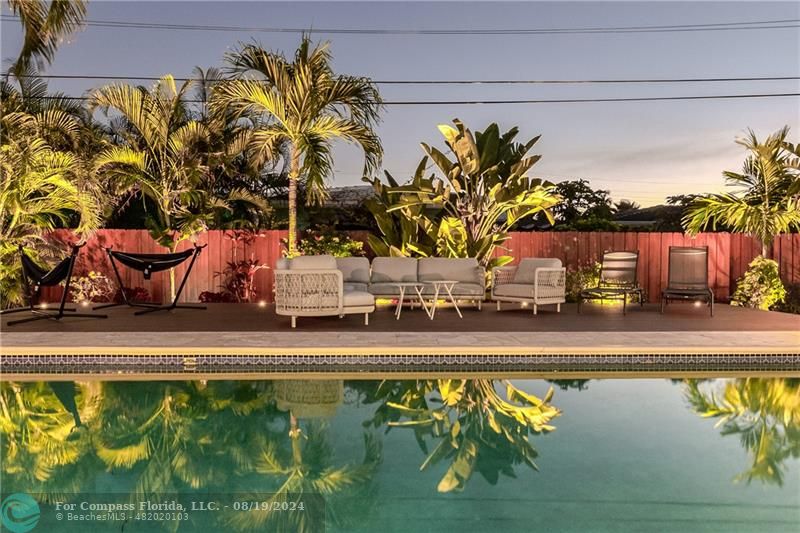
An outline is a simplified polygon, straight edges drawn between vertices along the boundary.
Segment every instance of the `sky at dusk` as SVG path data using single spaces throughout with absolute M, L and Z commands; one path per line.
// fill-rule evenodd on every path
M 794 142 L 800 141 L 800 97 L 770 99 L 496 105 L 388 106 L 378 130 L 385 149 L 384 167 L 397 178 L 410 176 L 422 155 L 419 141 L 443 145 L 436 125 L 458 117 L 476 131 L 495 121 L 504 129 L 519 125 L 521 139 L 543 135 L 533 152 L 543 155 L 532 174 L 554 180 L 586 178 L 597 188 L 609 188 L 614 199 L 632 199 L 644 205 L 659 203 L 668 195 L 722 190 L 722 170 L 740 170 L 744 150 L 733 142 L 750 127 L 761 137 L 789 124 Z M 800 76 L 800 28 L 761 30 L 658 33 L 538 35 L 314 35 L 315 39 L 331 41 L 336 71 L 381 80 L 482 79 L 585 79 Z M 800 2 L 559 2 L 555 3 L 299 2 L 96 2 L 89 2 L 88 19 L 185 24 L 298 28 L 463 29 L 508 29 L 722 23 L 800 18 Z M 192 31 L 88 27 L 62 45 L 46 74 L 154 76 L 170 73 L 178 77 L 190 76 L 193 67 L 222 66 L 224 54 L 241 42 L 257 40 L 270 49 L 292 53 L 300 40 L 298 34 L 236 31 Z M 459 86 L 393 85 L 379 87 L 385 100 L 548 99 L 800 92 L 799 80 L 692 84 Z M 337 145 L 334 185 L 360 185 L 361 156 L 354 148 Z M 16 56 L 22 40 L 18 21 L 2 21 L 2 57 L 5 66 Z M 95 80 L 52 80 L 50 88 L 78 96 L 103 82 Z

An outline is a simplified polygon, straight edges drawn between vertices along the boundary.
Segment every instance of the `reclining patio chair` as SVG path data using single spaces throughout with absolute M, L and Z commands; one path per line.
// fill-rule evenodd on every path
M 59 320 L 65 317 L 98 318 L 107 318 L 107 316 L 98 314 L 74 313 L 75 309 L 65 307 L 70 288 L 70 284 L 76 258 L 80 250 L 86 243 L 71 246 L 71 254 L 49 270 L 44 269 L 34 261 L 26 254 L 22 245 L 19 246 L 22 268 L 22 277 L 29 306 L 4 310 L 0 314 L 9 314 L 27 311 L 35 316 L 27 318 L 8 322 L 9 326 L 27 322 L 47 319 Z M 35 304 L 40 296 L 42 287 L 50 287 L 58 285 L 63 282 L 65 283 L 60 303 L 58 310 L 48 311 L 44 305 Z
M 663 313 L 670 300 L 699 301 L 706 302 L 712 317 L 714 308 L 714 295 L 708 284 L 708 247 L 688 247 L 670 246 L 669 253 L 668 286 L 662 292 L 660 312 Z
M 162 254 L 153 254 L 131 253 L 119 251 L 114 251 L 111 247 L 105 248 L 118 281 L 123 302 L 117 303 L 112 303 L 94 307 L 100 309 L 124 305 L 145 308 L 133 314 L 138 315 L 152 312 L 179 308 L 184 309 L 204 309 L 208 307 L 200 305 L 178 304 L 179 299 L 198 256 L 207 245 L 199 246 L 195 243 L 193 249 L 186 250 L 181 252 Z M 129 301 L 125 292 L 122 279 L 116 262 L 118 261 L 128 267 L 142 272 L 145 280 L 150 280 L 152 273 L 167 270 L 178 266 L 191 257 L 190 263 L 184 275 L 173 301 L 169 304 Z
M 596 287 L 588 288 L 581 291 L 578 296 L 578 313 L 580 313 L 583 300 L 623 300 L 623 316 L 627 312 L 627 297 L 632 294 L 638 295 L 640 306 L 644 306 L 644 295 L 643 290 L 637 283 L 638 251 L 624 251 L 620 252 L 605 252 L 602 259 L 599 283 Z

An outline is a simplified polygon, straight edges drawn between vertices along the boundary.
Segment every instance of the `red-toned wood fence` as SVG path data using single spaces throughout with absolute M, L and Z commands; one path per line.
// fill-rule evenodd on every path
M 496 255 L 513 255 L 516 261 L 524 257 L 558 257 L 570 269 L 575 269 L 599 260 L 603 252 L 609 250 L 639 250 L 639 282 L 646 289 L 650 301 L 657 301 L 667 278 L 669 246 L 709 246 L 709 280 L 718 299 L 726 300 L 734 289 L 736 280 L 746 269 L 749 262 L 760 253 L 760 244 L 754 239 L 743 235 L 723 233 L 704 233 L 692 238 L 680 233 L 624 232 L 513 232 L 505 250 L 497 250 Z M 222 278 L 216 274 L 223 271 L 229 261 L 254 258 L 271 267 L 281 255 L 281 240 L 287 236 L 285 231 L 270 230 L 257 233 L 250 242 L 236 242 L 226 232 L 214 230 L 198 235 L 198 244 L 208 244 L 199 257 L 184 291 L 183 300 L 196 301 L 202 291 L 218 291 Z M 100 230 L 91 238 L 79 257 L 76 272 L 80 276 L 91 270 L 102 272 L 113 279 L 113 273 L 104 248 L 110 246 L 115 249 L 133 252 L 163 252 L 168 251 L 154 243 L 146 230 Z M 800 234 L 780 236 L 773 245 L 772 256 L 779 263 L 783 283 L 800 283 Z M 150 281 L 144 281 L 139 273 L 121 266 L 124 285 L 131 287 L 143 286 L 157 299 L 168 300 L 169 284 L 167 273 L 155 273 Z M 255 286 L 260 299 L 271 301 L 273 277 L 271 269 L 262 269 L 255 274 Z M 70 239 L 70 232 L 60 231 L 53 234 L 56 240 Z M 180 281 L 188 262 L 177 268 L 176 279 Z M 366 232 L 352 232 L 353 238 L 366 241 Z M 191 248 L 191 243 L 183 242 L 180 249 Z M 49 292 L 48 299 L 57 296 Z

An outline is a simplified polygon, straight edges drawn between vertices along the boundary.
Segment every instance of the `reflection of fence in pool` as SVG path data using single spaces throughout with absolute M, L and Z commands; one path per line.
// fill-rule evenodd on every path
M 669 246 L 709 246 L 709 282 L 719 300 L 726 300 L 734 288 L 736 279 L 742 275 L 750 261 L 760 253 L 760 245 L 757 240 L 740 234 L 718 233 L 703 233 L 693 238 L 680 233 L 640 232 L 512 232 L 506 247 L 510 250 L 497 250 L 496 255 L 512 254 L 517 260 L 524 257 L 557 257 L 571 270 L 597 262 L 605 250 L 640 250 L 638 278 L 651 301 L 657 301 L 662 287 L 666 284 Z M 284 230 L 259 231 L 250 242 L 237 242 L 227 237 L 223 230 L 213 230 L 198 235 L 198 244 L 209 244 L 197 261 L 185 291 L 185 301 L 196 301 L 202 291 L 217 291 L 222 280 L 214 274 L 224 270 L 229 261 L 255 258 L 271 267 L 282 254 L 281 239 L 287 237 Z M 111 275 L 111 268 L 103 248 L 111 246 L 118 250 L 145 253 L 166 251 L 154 242 L 146 230 L 105 230 L 95 232 L 80 257 L 77 266 L 78 275 L 93 270 Z M 784 283 L 800 283 L 800 234 L 777 236 L 772 248 L 772 257 L 778 262 Z M 146 282 L 136 273 L 123 269 L 123 280 L 126 286 L 143 286 L 157 299 L 169 300 L 167 275 L 158 275 Z M 263 269 L 255 273 L 255 287 L 260 299 L 271 300 L 273 277 L 271 269 Z M 56 240 L 72 238 L 70 232 L 61 230 L 54 233 Z M 354 239 L 366 241 L 367 231 L 349 232 Z M 185 265 L 175 270 L 178 280 L 183 274 Z M 184 242 L 179 249 L 189 248 L 192 243 Z M 58 294 L 48 293 L 47 298 L 55 298 Z

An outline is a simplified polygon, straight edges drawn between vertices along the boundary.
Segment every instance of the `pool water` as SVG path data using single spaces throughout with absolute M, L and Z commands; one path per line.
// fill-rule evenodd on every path
M 799 531 L 800 523 L 800 379 L 732 378 L 709 380 L 487 380 L 83 382 L 2 383 L 2 495 L 28 493 L 41 503 L 41 517 L 34 531 L 183 531 L 378 531 L 382 532 L 527 531 Z M 137 519 L 71 522 L 56 519 L 54 502 L 171 500 L 185 501 L 272 501 L 284 504 L 306 502 L 305 510 L 231 509 Z

